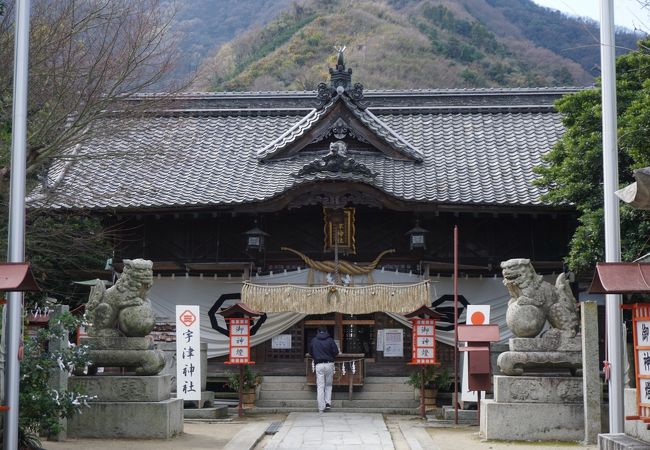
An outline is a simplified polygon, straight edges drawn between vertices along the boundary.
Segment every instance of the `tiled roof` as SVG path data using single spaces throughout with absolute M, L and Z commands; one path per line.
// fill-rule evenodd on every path
M 289 106 L 285 109 L 278 107 L 283 103 L 271 94 L 216 94 L 179 96 L 183 108 L 173 108 L 126 121 L 116 116 L 104 118 L 97 126 L 103 133 L 69 151 L 49 169 L 46 187 L 41 186 L 31 193 L 29 204 L 68 209 L 154 209 L 233 205 L 268 201 L 301 184 L 328 178 L 326 173 L 297 178 L 291 175 L 318 156 L 312 152 L 300 152 L 287 159 L 265 162 L 258 161 L 258 152 L 310 122 L 317 119 L 315 109 L 291 103 L 296 99 L 282 92 Z M 378 152 L 354 152 L 353 146 L 348 147 L 352 158 L 379 175 L 371 182 L 349 175 L 352 181 L 369 183 L 392 197 L 409 202 L 431 202 L 439 204 L 540 205 L 541 189 L 533 185 L 533 168 L 564 132 L 559 114 L 552 109 L 551 101 L 570 90 L 507 90 L 458 91 L 460 98 L 449 91 L 415 91 L 413 98 L 400 91 L 398 100 L 368 92 L 369 112 L 406 145 L 421 154 L 421 162 L 391 159 Z M 225 98 L 248 103 L 245 108 L 225 108 L 210 102 L 224 102 Z M 453 105 L 436 104 L 435 95 L 445 95 Z M 535 103 L 543 95 L 544 102 Z
M 258 152 L 258 159 L 263 160 L 267 160 L 285 148 L 313 127 L 323 117 L 330 111 L 337 102 L 343 102 L 349 111 L 373 132 L 377 136 L 399 153 L 403 154 L 410 159 L 420 162 L 424 159 L 421 151 L 415 148 L 387 126 L 383 121 L 367 109 L 361 109 L 352 101 L 346 96 L 337 95 L 335 98 L 318 110 L 312 110 L 305 117 L 274 141 Z

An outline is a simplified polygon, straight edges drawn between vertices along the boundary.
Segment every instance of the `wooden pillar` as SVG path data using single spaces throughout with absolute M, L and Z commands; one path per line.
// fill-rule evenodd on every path
M 339 341 L 340 345 L 339 352 L 343 353 L 344 344 L 344 340 L 342 320 L 342 313 L 335 313 L 334 339 Z

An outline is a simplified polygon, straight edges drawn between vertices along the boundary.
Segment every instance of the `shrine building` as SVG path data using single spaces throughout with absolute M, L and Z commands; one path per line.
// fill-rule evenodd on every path
M 510 336 L 504 320 L 509 293 L 503 288 L 499 263 L 510 258 L 530 258 L 538 274 L 560 273 L 577 217 L 572 206 L 552 206 L 540 200 L 545 191 L 534 184 L 534 169 L 565 131 L 553 103 L 574 88 L 402 90 L 366 90 L 346 66 L 341 52 L 327 82 L 319 85 L 317 92 L 251 92 L 178 94 L 164 99 L 138 117 L 123 117 L 118 110 L 97 121 L 92 138 L 62 153 L 28 200 L 30 208 L 90 212 L 118 231 L 114 246 L 115 269 L 120 272 L 122 259 L 141 258 L 152 260 L 155 278 L 150 297 L 159 323 L 173 323 L 175 304 L 200 305 L 202 341 L 208 343 L 209 373 L 223 373 L 228 345 L 227 338 L 212 328 L 207 312 L 220 300 L 223 307 L 239 300 L 244 280 L 258 286 L 285 285 L 308 286 L 408 286 L 429 279 L 429 302 L 447 315 L 451 308 L 454 225 L 459 227 L 460 294 L 463 304 L 491 305 L 491 322 L 501 324 L 501 338 Z M 305 314 L 287 307 L 287 311 L 271 313 L 252 340 L 254 367 L 264 375 L 305 375 L 307 343 L 320 325 L 326 326 L 344 353 L 363 359 L 367 376 L 404 375 L 410 371 L 411 334 L 407 318 L 392 312 Z M 453 329 L 443 319 L 438 325 L 438 359 L 447 367 L 453 359 Z M 138 102 L 153 94 L 125 98 L 125 102 Z

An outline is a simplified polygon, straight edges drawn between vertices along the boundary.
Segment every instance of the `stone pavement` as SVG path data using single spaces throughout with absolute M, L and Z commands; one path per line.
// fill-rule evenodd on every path
M 62 442 L 43 441 L 43 447 L 48 450 L 210 450 L 317 449 L 363 449 L 374 450 L 381 449 L 408 450 L 536 450 L 542 448 L 546 450 L 596 450 L 598 446 L 583 446 L 574 442 L 521 442 L 483 441 L 478 433 L 478 427 L 465 425 L 454 426 L 448 423 L 423 420 L 415 416 L 343 413 L 332 411 L 320 416 L 315 412 L 280 414 L 250 415 L 240 419 L 234 416 L 221 420 L 199 421 L 185 421 L 183 433 L 170 439 L 141 440 L 127 439 L 72 439 Z M 274 435 L 264 435 L 270 424 L 282 422 L 280 430 Z
M 290 413 L 279 432 L 274 436 L 265 448 L 267 450 L 335 450 L 374 449 L 395 450 L 391 436 L 384 421 L 382 414 L 376 413 L 369 414 L 328 412 L 322 413 Z

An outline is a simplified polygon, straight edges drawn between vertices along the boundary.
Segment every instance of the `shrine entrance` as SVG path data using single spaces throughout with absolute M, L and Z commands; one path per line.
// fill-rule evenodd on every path
M 341 353 L 352 354 L 363 354 L 366 359 L 374 359 L 375 355 L 375 313 L 357 315 L 337 313 L 330 313 L 319 315 L 309 315 L 305 318 L 304 325 L 304 351 L 308 354 L 308 347 L 310 340 L 316 335 L 318 326 L 325 326 L 337 344 Z

